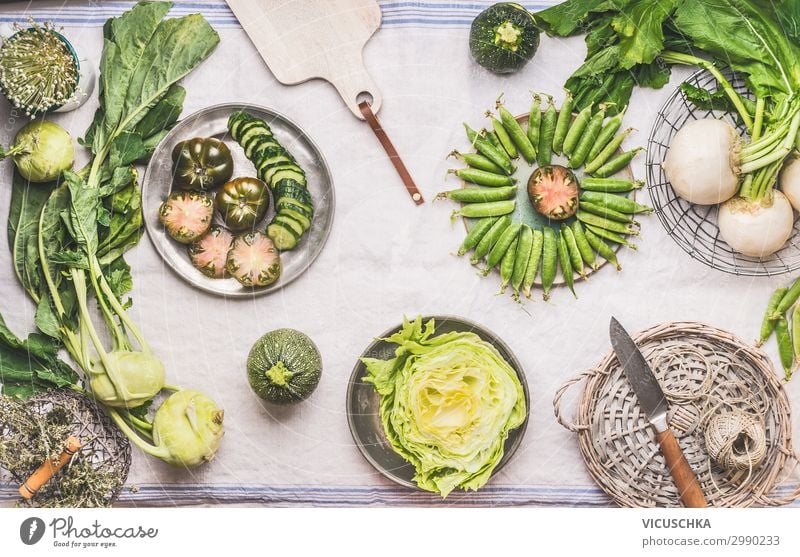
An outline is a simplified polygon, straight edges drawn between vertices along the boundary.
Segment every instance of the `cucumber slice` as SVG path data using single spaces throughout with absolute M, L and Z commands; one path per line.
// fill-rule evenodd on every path
M 266 231 L 267 235 L 271 238 L 277 249 L 281 251 L 287 251 L 293 249 L 298 244 L 299 239 L 291 229 L 278 222 L 273 222 L 267 226 Z
M 304 214 L 289 208 L 282 208 L 278 210 L 278 215 L 284 215 L 298 222 L 303 228 L 304 233 L 310 228 L 312 223 L 311 219 Z
M 228 123 L 228 128 L 233 139 L 238 141 L 238 139 L 240 136 L 240 131 L 243 125 L 248 122 L 252 120 L 252 117 L 241 111 L 233 113 L 229 118 Z
M 273 180 L 273 176 L 278 172 L 284 170 L 292 170 L 304 176 L 304 172 L 297 164 L 293 163 L 289 163 L 275 166 L 269 169 L 265 172 L 265 176 L 267 183 L 277 183 L 277 180 Z
M 271 177 L 270 183 L 277 185 L 285 180 L 292 180 L 303 186 L 307 186 L 305 174 L 301 171 L 298 171 L 294 169 L 284 169 L 275 172 Z
M 249 122 L 241 127 L 241 136 L 239 143 L 243 146 L 247 146 L 254 137 L 261 136 L 265 136 L 274 137 L 271 130 L 261 121 L 256 121 L 254 122 Z
M 274 136 L 259 135 L 251 139 L 251 140 L 247 146 L 240 144 L 244 150 L 246 155 L 249 160 L 253 160 L 252 154 L 264 148 L 271 146 L 280 146 Z
M 286 226 L 295 231 L 298 238 L 304 234 L 305 229 L 302 224 L 290 217 L 279 213 L 274 217 L 272 222 L 280 223 Z
M 290 179 L 286 179 L 281 181 L 275 189 L 275 197 L 278 199 L 285 197 L 296 199 L 304 204 L 313 206 L 313 201 L 306 187 Z
M 258 161 L 256 165 L 258 174 L 260 175 L 265 172 L 271 167 L 288 164 L 295 164 L 295 163 L 291 156 L 284 151 L 283 154 L 272 156 L 265 156 L 261 157 L 259 156 L 264 151 L 260 151 L 254 158 Z
M 278 199 L 275 205 L 277 213 L 288 209 L 302 214 L 309 219 L 313 219 L 314 213 L 313 207 L 302 203 L 294 198 L 285 197 Z

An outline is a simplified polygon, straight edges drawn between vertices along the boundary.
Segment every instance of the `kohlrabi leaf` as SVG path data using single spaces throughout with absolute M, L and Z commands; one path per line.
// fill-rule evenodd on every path
M 585 31 L 592 12 L 599 12 L 614 8 L 617 2 L 605 0 L 566 0 L 566 1 L 533 14 L 534 19 L 539 27 L 550 35 L 560 36 L 564 37 Z M 628 2 L 619 0 L 619 6 Z
M 620 38 L 619 43 L 619 67 L 629 69 L 638 65 L 651 63 L 664 48 L 664 34 L 661 27 L 672 11 L 679 0 L 635 0 L 630 2 L 625 11 L 615 16 L 612 22 L 612 27 Z

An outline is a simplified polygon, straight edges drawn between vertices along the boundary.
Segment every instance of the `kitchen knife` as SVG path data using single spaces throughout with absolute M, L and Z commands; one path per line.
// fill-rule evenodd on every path
M 707 503 L 699 483 L 667 422 L 667 401 L 657 379 L 633 340 L 619 322 L 612 316 L 609 327 L 611 343 L 626 376 L 632 387 L 641 408 L 654 428 L 668 468 L 677 487 L 682 501 L 686 507 L 699 508 L 707 507 Z

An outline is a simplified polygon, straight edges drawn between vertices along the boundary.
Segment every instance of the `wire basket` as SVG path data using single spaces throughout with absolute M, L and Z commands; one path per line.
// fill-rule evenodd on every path
M 648 142 L 646 163 L 648 191 L 657 214 L 667 232 L 680 247 L 696 260 L 720 271 L 741 276 L 773 276 L 792 272 L 800 268 L 800 225 L 796 222 L 791 236 L 783 248 L 770 256 L 758 258 L 743 255 L 734 251 L 720 236 L 717 205 L 695 205 L 677 196 L 661 166 L 673 137 L 688 121 L 709 118 L 722 119 L 734 125 L 742 136 L 746 136 L 746 129 L 727 112 L 701 109 L 692 104 L 679 87 L 663 105 L 656 118 Z M 686 82 L 712 91 L 717 89 L 717 81 L 708 71 L 702 70 L 693 74 Z M 751 96 L 742 79 L 727 70 L 725 74 L 735 89 L 743 96 Z

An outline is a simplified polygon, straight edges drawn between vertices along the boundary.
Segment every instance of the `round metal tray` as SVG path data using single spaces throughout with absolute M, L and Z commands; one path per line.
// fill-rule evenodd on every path
M 148 234 L 154 246 L 170 268 L 191 285 L 207 292 L 228 297 L 248 297 L 272 293 L 291 283 L 309 267 L 322 250 L 331 229 L 335 203 L 332 178 L 326 162 L 318 147 L 300 127 L 286 117 L 268 108 L 242 103 L 232 103 L 212 106 L 199 111 L 181 120 L 159 144 L 152 157 L 145 173 L 142 189 L 144 219 Z M 204 275 L 193 267 L 187 253 L 187 246 L 170 239 L 158 217 L 159 206 L 170 193 L 172 184 L 172 149 L 180 141 L 196 137 L 215 137 L 226 141 L 234 160 L 234 177 L 255 175 L 255 168 L 235 141 L 228 137 L 227 122 L 230 115 L 237 110 L 245 110 L 267 122 L 281 143 L 296 159 L 308 177 L 308 188 L 314 201 L 315 213 L 312 225 L 295 250 L 281 252 L 282 274 L 278 281 L 266 287 L 248 289 L 232 278 L 213 279 Z M 263 229 L 274 213 L 274 201 L 259 228 Z M 222 224 L 219 215 L 215 215 L 215 222 Z
M 367 372 L 365 366 L 359 359 L 353 370 L 347 387 L 346 410 L 349 427 L 356 445 L 367 461 L 382 475 L 400 485 L 410 488 L 420 490 L 413 480 L 415 468 L 393 449 L 386 437 L 380 418 L 380 398 L 372 384 L 362 381 Z M 457 316 L 425 316 L 422 323 L 435 319 L 435 335 L 451 332 L 472 332 L 495 347 L 516 372 L 522 386 L 526 403 L 526 418 L 520 426 L 510 431 L 504 446 L 504 455 L 492 473 L 495 474 L 506 465 L 520 445 L 526 430 L 530 413 L 530 397 L 524 369 L 509 347 L 492 332 L 478 324 Z M 396 344 L 381 340 L 399 331 L 403 325 L 399 325 L 384 332 L 365 349 L 361 357 L 388 359 L 395 357 Z

